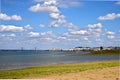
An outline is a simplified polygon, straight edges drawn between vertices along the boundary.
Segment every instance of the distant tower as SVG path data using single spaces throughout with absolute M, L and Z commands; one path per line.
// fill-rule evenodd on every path
M 23 47 L 21 47 L 21 51 L 23 51 Z
M 36 46 L 35 48 L 35 52 L 37 50 Z

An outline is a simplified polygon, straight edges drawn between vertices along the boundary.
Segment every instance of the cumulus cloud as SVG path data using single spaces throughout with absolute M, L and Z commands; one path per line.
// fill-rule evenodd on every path
M 17 15 L 8 16 L 7 14 L 1 13 L 0 14 L 0 19 L 3 20 L 17 20 L 15 21 L 20 20 L 22 20 L 22 17 Z
M 67 38 L 68 37 L 60 36 L 56 39 L 62 40 L 66 40 Z
M 98 20 L 113 20 L 117 18 L 120 18 L 120 14 L 118 13 L 119 14 L 113 13 L 109 14 L 106 14 L 108 15 L 98 17 Z
M 65 27 L 69 25 L 70 26 L 66 28 L 72 27 L 73 29 L 74 25 L 70 25 L 73 23 L 68 23 L 65 16 L 62 14 L 58 7 L 60 6 L 58 6 L 60 2 L 61 1 L 55 0 L 35 0 L 35 2 L 39 2 L 39 3 L 35 5 L 30 7 L 29 10 L 33 12 L 45 12 L 49 13 L 49 17 L 50 17 L 52 21 L 49 23 L 49 27 L 54 27 L 65 26 Z M 71 2 L 70 0 L 71 4 L 76 4 L 78 3 L 73 1 Z M 69 2 L 68 0 L 67 2 Z
M 29 25 L 22 27 L 11 25 L 0 25 L 0 32 L 21 32 L 30 30 L 32 27 L 29 26 L 31 25 Z
M 71 34 L 76 35 L 83 35 L 87 34 L 87 31 L 85 30 L 80 30 L 78 31 L 74 31 L 70 32 Z
M 86 37 L 84 37 L 83 40 L 88 41 L 88 38 Z
M 93 34 L 96 34 L 96 36 L 99 36 L 102 31 L 102 24 L 100 23 L 96 23 L 98 24 L 89 24 L 88 26 L 88 30 L 90 34 L 91 32 L 91 36 Z
M 28 33 L 28 37 L 35 38 L 43 38 L 41 39 L 50 38 L 56 38 L 56 36 L 52 31 L 48 31 L 46 32 L 30 32 Z
M 51 13 L 50 16 L 51 18 L 56 19 L 65 19 L 65 16 L 60 14 L 61 13 Z
M 99 39 L 94 40 L 99 43 L 102 42 L 102 41 L 103 40 Z
M 109 35 L 114 35 L 116 33 L 109 31 L 107 31 L 106 34 Z
M 64 19 L 57 19 L 59 20 L 55 20 L 51 21 L 51 22 L 49 26 L 52 27 L 60 27 L 58 26 L 62 25 L 66 23 L 66 20 Z
M 28 33 L 29 37 L 33 38 L 40 37 L 40 33 L 36 32 L 30 32 Z
M 12 34 L 7 35 L 3 34 L 2 37 L 16 37 L 16 35 L 12 33 Z
M 91 24 L 93 25 L 89 24 L 88 26 L 89 28 L 94 29 L 98 29 L 102 28 L 102 24 L 100 23 L 96 23 L 98 24 Z
M 60 12 L 56 6 L 57 4 L 56 0 L 51 0 L 47 1 L 43 1 L 45 2 L 42 4 L 39 3 L 35 5 L 30 7 L 29 10 L 33 12 L 50 12 L 48 13 L 55 12 Z
M 75 7 L 81 6 L 83 4 L 79 1 L 75 0 L 57 0 L 58 2 L 58 7 L 64 8 Z
M 107 38 L 109 39 L 113 39 L 116 38 L 112 35 L 108 35 Z
M 31 30 L 34 28 L 32 26 L 28 24 L 29 25 L 24 26 L 24 30 L 26 31 Z
M 57 6 L 61 8 L 63 8 L 76 7 L 81 6 L 83 4 L 79 1 L 75 0 L 53 0 L 57 2 Z M 51 1 L 49 0 L 35 0 L 33 1 L 38 3 L 39 2 L 40 3 L 46 1 Z
M 106 35 L 108 39 L 114 39 L 116 37 L 114 35 L 115 33 L 111 31 L 108 31 L 107 30 Z

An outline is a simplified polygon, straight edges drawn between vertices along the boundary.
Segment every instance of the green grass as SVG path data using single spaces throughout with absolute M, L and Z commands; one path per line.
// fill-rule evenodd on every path
M 57 65 L 47 66 L 33 67 L 20 69 L 8 70 L 0 70 L 0 79 L 17 79 L 29 77 L 42 76 L 50 75 L 59 74 L 63 74 L 75 72 L 79 72 L 88 70 L 99 69 L 110 67 L 120 66 L 119 61 L 104 61 L 102 62 L 98 62 L 84 63 L 68 64 L 61 64 Z

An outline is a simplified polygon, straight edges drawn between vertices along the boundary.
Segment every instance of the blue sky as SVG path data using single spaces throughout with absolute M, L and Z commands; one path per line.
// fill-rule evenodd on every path
M 1 0 L 1 4 L 0 23 L 0 49 L 19 49 L 24 46 L 24 49 L 34 49 L 34 47 L 37 47 L 37 49 L 53 49 L 51 48 L 64 49 L 73 48 L 79 46 L 87 47 L 106 46 L 119 46 L 120 40 L 120 1 L 90 1 L 70 0 Z

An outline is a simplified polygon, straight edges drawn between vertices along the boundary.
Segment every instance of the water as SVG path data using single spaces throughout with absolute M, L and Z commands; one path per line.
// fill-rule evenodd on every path
M 69 56 L 72 54 L 85 54 L 88 52 L 65 52 L 57 51 L 59 52 L 45 51 L 0 51 L 0 69 L 2 70 L 15 69 L 27 67 L 37 66 L 44 65 L 60 64 L 66 63 L 70 63 L 85 62 L 97 61 L 108 60 L 119 60 L 119 56 L 115 55 L 103 55 L 99 56 L 101 55 L 97 56 L 99 55 L 93 56 L 88 55 L 84 56 Z

